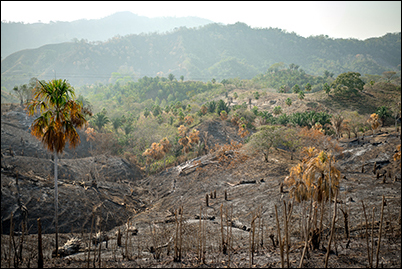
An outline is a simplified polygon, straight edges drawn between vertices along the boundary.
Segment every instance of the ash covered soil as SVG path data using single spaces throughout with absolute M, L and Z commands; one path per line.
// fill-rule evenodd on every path
M 88 143 L 81 134 L 81 144 L 74 150 L 67 148 L 59 161 L 59 250 L 70 238 L 77 237 L 81 242 L 73 254 L 52 259 L 52 252 L 55 247 L 53 162 L 51 156 L 29 132 L 30 120 L 20 106 L 2 105 L 1 126 L 1 203 L 2 229 L 1 267 L 8 267 L 10 220 L 13 213 L 15 241 L 19 245 L 22 215 L 18 202 L 18 192 L 22 203 L 27 209 L 29 235 L 24 236 L 22 267 L 37 267 L 37 218 L 42 220 L 44 267 L 86 267 L 88 262 L 88 243 L 93 222 L 93 234 L 101 229 L 108 235 L 109 240 L 97 246 L 90 244 L 89 266 L 116 267 L 229 267 L 281 267 L 281 256 L 278 241 L 275 208 L 277 206 L 282 238 L 284 234 L 284 200 L 289 206 L 289 189 L 285 186 L 281 189 L 281 184 L 291 168 L 299 162 L 300 155 L 291 160 L 289 153 L 281 150 L 272 150 L 267 164 L 261 155 L 253 155 L 241 149 L 226 152 L 224 160 L 206 156 L 171 167 L 158 174 L 147 176 L 137 167 L 124 159 L 106 155 L 91 156 Z M 377 249 L 379 244 L 378 266 L 399 268 L 401 264 L 401 162 L 392 160 L 401 136 L 392 128 L 384 128 L 375 135 L 367 132 L 363 142 L 345 138 L 339 139 L 339 144 L 343 149 L 343 154 L 337 157 L 337 164 L 342 174 L 338 199 L 335 232 L 328 263 L 328 267 L 369 267 L 363 200 L 367 216 L 370 253 L 373 242 L 374 266 L 377 261 Z M 300 204 L 294 203 L 288 229 L 290 237 L 289 252 L 289 266 L 298 268 L 304 247 L 301 231 L 303 213 Z M 327 203 L 323 220 L 323 236 L 318 249 L 309 248 L 304 257 L 303 267 L 324 267 L 324 257 L 328 246 L 330 222 Z M 210 121 L 196 129 L 208 131 L 212 143 L 226 144 L 231 140 L 240 141 L 235 129 L 228 122 Z M 179 262 L 174 260 L 177 223 L 182 219 L 181 234 L 181 258 Z M 254 255 L 250 254 L 250 240 L 252 233 L 252 218 L 259 214 L 254 223 Z M 379 243 L 380 221 L 383 195 L 385 199 L 381 239 Z M 348 226 L 350 237 L 346 238 L 343 212 L 348 214 Z M 231 239 L 225 255 L 222 248 L 222 233 L 224 240 Z M 200 238 L 204 246 L 204 257 L 199 260 Z M 119 229 L 122 235 L 121 246 L 117 245 L 117 233 Z M 372 171 L 375 162 L 379 173 L 379 179 Z M 197 169 L 188 169 L 193 165 L 201 163 Z M 176 221 L 175 210 L 182 212 Z M 370 241 L 372 229 L 374 242 Z M 374 207 L 374 223 L 371 221 Z M 205 203 L 208 194 L 208 207 Z

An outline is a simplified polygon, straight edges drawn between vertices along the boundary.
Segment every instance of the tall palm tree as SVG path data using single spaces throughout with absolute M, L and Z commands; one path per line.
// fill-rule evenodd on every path
M 80 138 L 76 128 L 82 128 L 87 122 L 85 115 L 91 115 L 90 111 L 82 107 L 82 104 L 73 99 L 75 96 L 74 89 L 66 80 L 56 79 L 47 82 L 38 81 L 40 86 L 35 89 L 33 98 L 27 106 L 28 114 L 32 116 L 39 110 L 40 114 L 33 122 L 31 126 L 31 134 L 40 140 L 48 150 L 54 153 L 54 167 L 55 189 L 55 217 L 56 239 L 56 256 L 58 253 L 58 201 L 57 166 L 58 154 L 62 153 L 67 141 L 71 147 L 76 147 L 80 142 Z

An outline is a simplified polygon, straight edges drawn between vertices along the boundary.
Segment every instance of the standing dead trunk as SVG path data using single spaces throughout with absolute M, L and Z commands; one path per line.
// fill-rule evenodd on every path
M 376 255 L 376 268 L 378 268 L 379 259 L 379 255 L 381 242 L 382 229 L 383 223 L 383 216 L 385 201 L 385 196 L 383 195 L 382 199 L 381 216 L 380 222 L 379 235 L 377 248 Z
M 368 256 L 369 268 L 373 268 L 372 267 L 370 256 L 369 240 L 368 237 L 368 228 L 367 217 L 364 204 L 363 200 L 361 201 L 362 203 L 363 209 L 365 220 L 366 232 L 366 236 L 367 252 Z
M 329 267 L 328 266 L 328 262 L 330 250 L 331 245 L 335 230 L 335 225 L 336 213 L 337 203 L 335 202 L 334 207 L 334 212 L 332 220 L 331 229 L 331 233 L 328 244 L 327 251 L 325 258 L 325 268 Z M 335 196 L 335 200 L 336 201 L 338 193 L 338 191 L 336 191 Z
M 40 218 L 37 219 L 38 227 L 38 268 L 43 268 L 44 264 L 43 259 L 42 240 L 41 229 L 41 222 Z
M 58 169 L 57 160 L 58 162 L 58 156 L 56 151 L 54 151 L 54 171 L 55 189 L 55 230 L 56 244 L 56 248 L 55 253 L 57 258 L 58 256 Z
M 277 229 L 279 242 L 280 251 L 281 263 L 281 268 L 284 268 L 284 254 L 283 249 L 282 240 L 280 232 L 280 227 L 278 215 L 277 208 L 276 204 L 275 206 L 275 210 L 276 216 Z

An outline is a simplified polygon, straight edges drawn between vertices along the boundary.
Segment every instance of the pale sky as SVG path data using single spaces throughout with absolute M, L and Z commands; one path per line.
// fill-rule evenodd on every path
M 269 28 L 269 27 L 278 28 L 306 37 L 313 35 L 327 35 L 332 38 L 355 38 L 363 40 L 372 37 L 379 37 L 389 33 L 401 32 L 401 1 L 277 1 L 235 1 L 231 2 L 225 1 L 208 1 L 204 2 L 188 1 L 96 1 L 1 1 L 1 21 L 8 21 L 30 23 L 40 22 L 47 23 L 51 21 L 72 21 L 82 19 L 99 19 L 120 11 L 129 11 L 135 14 L 152 18 L 157 17 L 181 17 L 194 16 L 225 24 L 231 24 L 241 21 L 252 27 Z

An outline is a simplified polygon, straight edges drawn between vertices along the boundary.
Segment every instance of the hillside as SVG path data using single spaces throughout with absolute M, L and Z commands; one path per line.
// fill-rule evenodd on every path
M 74 39 L 84 39 L 90 41 L 105 41 L 116 36 L 123 36 L 133 34 L 159 32 L 161 33 L 172 30 L 177 27 L 197 27 L 213 22 L 209 20 L 196 17 L 184 17 L 180 18 L 164 17 L 150 18 L 134 14 L 130 12 L 118 12 L 102 19 L 82 20 L 67 22 L 59 21 L 47 23 L 39 23 L 27 24 L 16 22 L 1 22 L 1 55 L 2 59 L 17 51 L 28 49 L 34 49 L 47 44 L 54 44 L 66 42 L 70 42 Z
M 288 152 L 273 149 L 267 164 L 262 156 L 245 147 L 239 149 L 219 150 L 214 153 L 172 167 L 148 177 L 127 160 L 103 154 L 90 156 L 89 145 L 82 134 L 82 145 L 76 149 L 77 154 L 67 149 L 60 162 L 59 203 L 60 246 L 74 235 L 83 241 L 77 253 L 58 259 L 51 258 L 54 238 L 52 221 L 54 185 L 52 179 L 52 161 L 41 147 L 41 143 L 27 133 L 30 120 L 19 106 L 2 104 L 1 176 L 2 202 L 2 249 L 8 249 L 10 212 L 14 212 L 15 232 L 19 231 L 21 216 L 17 203 L 18 192 L 22 203 L 28 208 L 28 224 L 31 234 L 25 237 L 23 266 L 37 266 L 37 229 L 36 218 L 42 218 L 45 267 L 85 267 L 87 254 L 84 244 L 89 236 L 93 212 L 97 232 L 100 226 L 111 237 L 107 245 L 101 244 L 102 267 L 206 267 L 249 267 L 252 263 L 254 267 L 281 267 L 281 256 L 277 241 L 276 206 L 278 210 L 282 238 L 285 232 L 283 224 L 284 204 L 292 202 L 292 215 L 289 228 L 290 240 L 289 262 L 292 267 L 298 266 L 304 245 L 301 232 L 303 213 L 302 205 L 293 201 L 286 186 L 281 190 L 281 183 L 303 156 L 298 153 L 292 161 Z M 400 226 L 401 194 L 401 177 L 400 162 L 395 162 L 392 157 L 400 140 L 400 133 L 393 128 L 385 128 L 373 135 L 370 130 L 358 144 L 355 139 L 342 138 L 338 141 L 331 139 L 341 147 L 342 154 L 337 154 L 335 166 L 340 170 L 342 177 L 339 190 L 335 243 L 332 247 L 333 252 L 329 257 L 329 266 L 339 268 L 368 266 L 362 200 L 365 205 L 369 226 L 374 228 L 374 239 L 378 247 L 379 232 L 382 227 L 381 247 L 379 254 L 380 266 L 400 268 L 401 262 L 401 230 Z M 209 131 L 211 143 L 226 144 L 228 139 L 238 140 L 237 129 L 227 121 L 206 120 L 198 126 L 200 130 Z M 323 220 L 323 239 L 318 249 L 310 248 L 302 267 L 320 268 L 324 266 L 324 258 L 328 241 L 330 221 L 327 207 Z M 175 213 L 181 206 L 183 214 L 182 235 L 182 262 L 173 262 L 176 228 Z M 205 242 L 205 265 L 200 264 L 198 246 L 201 237 Z M 253 259 L 250 254 L 251 237 L 253 229 L 252 217 L 260 214 L 255 223 Z M 222 254 L 222 237 L 230 236 L 233 240 L 227 246 L 228 254 Z M 345 237 L 345 225 L 342 211 L 348 214 L 349 239 Z M 119 228 L 123 232 L 122 247 L 117 246 L 116 233 Z M 380 212 L 383 195 L 386 201 L 382 226 L 380 224 Z M 136 233 L 127 231 L 126 220 L 137 229 Z M 91 246 L 91 264 L 101 262 L 92 256 L 96 248 Z M 371 171 L 375 163 L 380 175 L 380 179 Z M 189 165 L 201 165 L 198 170 L 184 169 Z M 371 209 L 375 207 L 374 223 L 371 222 Z M 7 265 L 8 260 L 2 255 L 2 268 Z M 200 209 L 204 219 L 200 223 Z M 222 158 L 215 158 L 213 154 L 219 154 Z M 206 194 L 210 200 L 206 206 Z M 200 235 L 200 224 L 204 231 Z
M 187 80 L 195 80 L 208 81 L 214 78 L 218 81 L 229 78 L 250 79 L 259 74 L 263 74 L 275 63 L 295 64 L 303 70 L 313 75 L 322 75 L 326 69 L 335 75 L 352 70 L 364 74 L 380 75 L 385 71 L 393 70 L 400 73 L 401 45 L 400 33 L 388 34 L 379 38 L 373 38 L 362 41 L 351 39 L 333 39 L 322 36 L 305 38 L 275 28 L 253 29 L 242 22 L 231 25 L 211 24 L 197 28 L 181 27 L 169 33 L 135 34 L 119 37 L 115 37 L 104 42 L 86 42 L 85 40 L 45 45 L 39 48 L 19 51 L 3 59 L 1 63 L 2 86 L 9 90 L 16 85 L 24 84 L 32 77 L 48 80 L 57 77 L 65 78 L 76 87 L 97 82 L 108 83 L 114 77 L 127 77 L 136 80 L 145 76 L 156 76 L 167 77 L 170 73 L 177 77 L 183 76 Z

